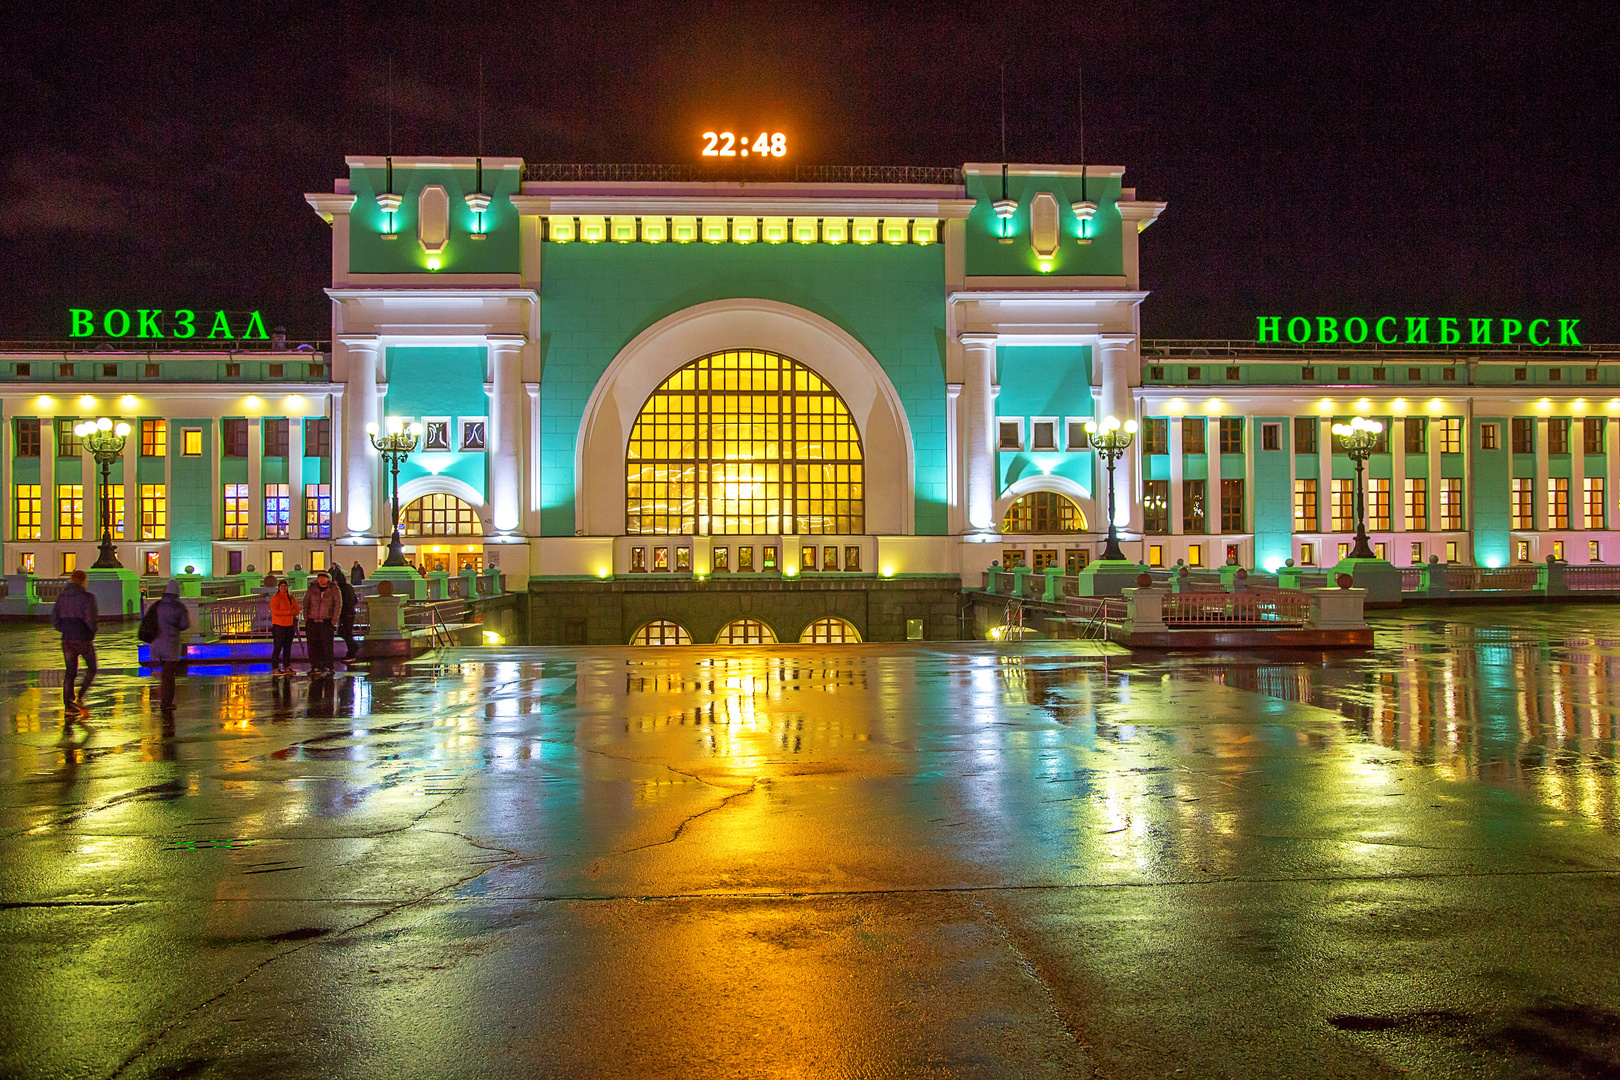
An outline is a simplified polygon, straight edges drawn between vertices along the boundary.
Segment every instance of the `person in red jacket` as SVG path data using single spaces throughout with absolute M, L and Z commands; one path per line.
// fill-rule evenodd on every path
M 284 578 L 278 584 L 277 591 L 270 599 L 272 643 L 271 663 L 272 675 L 286 675 L 292 672 L 292 646 L 296 631 L 296 620 L 302 609 L 297 600 L 291 596 L 287 582 Z

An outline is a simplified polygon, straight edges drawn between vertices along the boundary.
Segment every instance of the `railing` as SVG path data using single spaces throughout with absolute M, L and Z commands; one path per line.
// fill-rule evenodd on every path
M 1167 594 L 1164 598 L 1164 622 L 1171 626 L 1237 626 L 1304 625 L 1311 619 L 1312 597 L 1308 593 L 1291 590 L 1261 588 L 1249 592 L 1229 594 L 1195 592 Z
M 964 183 L 961 169 L 954 167 L 886 166 L 814 166 L 759 163 L 748 166 L 717 163 L 710 165 L 676 164 L 526 164 L 523 179 L 534 182 L 663 183 L 726 182 L 850 183 L 960 186 Z
M 1423 345 L 1368 342 L 1361 344 L 1344 343 L 1313 344 L 1232 339 L 1143 339 L 1140 354 L 1149 362 L 1162 359 L 1195 360 L 1242 357 L 1260 354 L 1276 354 L 1320 357 L 1324 355 L 1389 354 L 1431 357 L 1448 355 L 1463 359 L 1477 358 L 1488 360 L 1499 354 L 1506 355 L 1531 354 L 1551 360 L 1562 357 L 1576 358 L 1590 364 L 1605 360 L 1620 360 L 1620 346 L 1599 344 L 1574 348 L 1543 347 L 1519 343 L 1508 345 Z
M 68 583 L 69 579 L 65 577 L 55 578 L 40 578 L 36 577 L 33 581 L 35 602 L 54 602 Z
M 1446 586 L 1449 591 L 1535 591 L 1538 587 L 1538 567 L 1532 565 L 1526 566 L 1499 568 L 1477 567 L 1448 567 L 1445 572 Z
M 1562 567 L 1567 588 L 1572 591 L 1620 591 L 1620 566 L 1594 565 Z
M 202 626 L 198 629 L 206 636 L 219 638 L 270 637 L 271 618 L 269 598 L 257 596 L 214 600 L 200 606 Z
M 330 340 L 287 341 L 279 346 L 269 339 L 230 343 L 199 338 L 188 339 L 167 338 L 162 341 L 100 338 L 21 340 L 0 341 L 0 354 L 27 353 L 36 354 L 42 353 L 61 354 L 65 360 L 88 353 L 160 357 L 175 353 L 190 352 L 225 355 L 253 355 L 257 360 L 283 355 L 306 362 L 313 355 L 324 355 L 330 352 Z
M 1421 567 L 1400 567 L 1401 586 L 1402 592 L 1411 592 L 1419 590 L 1422 586 L 1423 572 Z
M 422 629 L 438 624 L 462 623 L 470 621 L 471 604 L 465 599 L 432 601 L 407 604 L 404 611 L 403 624 L 407 629 Z

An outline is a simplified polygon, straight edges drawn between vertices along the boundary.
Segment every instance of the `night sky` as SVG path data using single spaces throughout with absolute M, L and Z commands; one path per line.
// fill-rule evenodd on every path
M 0 188 L 0 246 L 8 272 L 0 299 L 0 340 L 65 338 L 68 306 L 257 309 L 301 339 L 328 336 L 329 230 L 304 203 L 303 192 L 330 190 L 347 154 L 475 154 L 478 149 L 478 63 L 485 64 L 484 152 L 540 162 L 698 162 L 698 133 L 712 126 L 789 132 L 794 163 L 943 165 L 1002 160 L 997 72 L 1006 63 L 1006 158 L 1018 162 L 1080 162 L 1080 69 L 1084 69 L 1086 159 L 1127 168 L 1126 183 L 1170 208 L 1143 237 L 1146 337 L 1253 337 L 1255 314 L 1579 316 L 1585 342 L 1620 342 L 1615 182 L 1620 171 L 1615 14 L 1609 5 L 1124 4 L 956 5 L 934 14 L 920 5 L 391 4 L 257 5 L 136 6 L 8 5 L 3 19 L 5 185 Z M 384 102 L 391 58 L 395 101 L 391 148 Z

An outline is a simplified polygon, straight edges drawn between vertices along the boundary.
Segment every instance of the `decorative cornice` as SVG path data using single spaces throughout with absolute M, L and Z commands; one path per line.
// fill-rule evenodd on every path
M 797 193 L 779 196 L 762 195 L 751 189 L 735 196 L 671 194 L 667 195 L 627 194 L 536 195 L 512 196 L 512 202 L 521 215 L 679 216 L 834 217 L 965 219 L 976 204 L 972 199 L 857 197 L 835 192 L 823 197 Z
M 306 202 L 329 224 L 333 224 L 334 215 L 350 213 L 358 197 L 350 193 L 305 193 Z
M 1115 178 L 1123 177 L 1126 170 L 1124 166 L 1119 166 L 1007 163 L 1006 168 L 1009 176 L 1030 176 L 1078 178 L 1082 175 Z M 968 163 L 961 168 L 965 175 L 986 175 L 1000 177 L 1003 167 L 1003 163 Z
M 1157 220 L 1168 205 L 1164 202 L 1134 201 L 1122 201 L 1115 204 L 1121 215 L 1122 220 L 1136 222 L 1138 234 L 1143 231 Z

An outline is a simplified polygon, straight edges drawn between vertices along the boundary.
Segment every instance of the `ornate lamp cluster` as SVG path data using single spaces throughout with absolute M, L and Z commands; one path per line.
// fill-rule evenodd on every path
M 420 422 L 407 423 L 398 417 L 388 417 L 385 432 L 375 423 L 367 424 L 367 432 L 371 443 L 382 457 L 391 474 L 391 500 L 393 527 L 388 556 L 383 566 L 406 566 L 400 530 L 399 488 L 398 477 L 400 465 L 416 448 L 423 431 Z
M 110 467 L 122 454 L 131 428 L 127 422 L 101 417 L 94 420 L 86 420 L 74 426 L 73 431 L 84 443 L 100 466 L 101 480 L 98 500 L 101 534 L 98 560 L 92 565 L 94 569 L 121 569 L 111 537 L 111 518 Z
M 1107 466 L 1108 488 L 1107 508 L 1108 522 L 1107 540 L 1101 559 L 1124 561 L 1125 557 L 1119 546 L 1115 518 L 1115 489 L 1114 472 L 1117 461 L 1128 449 L 1138 428 L 1135 419 L 1122 421 L 1109 414 L 1100 424 L 1094 420 L 1085 422 L 1085 430 L 1092 445 L 1102 456 Z
M 1349 557 L 1355 559 L 1372 559 L 1376 557 L 1366 531 L 1363 479 L 1364 466 L 1377 444 L 1384 427 L 1382 422 L 1358 417 L 1353 418 L 1348 424 L 1333 424 L 1331 430 L 1356 466 L 1355 504 L 1356 526 L 1356 540 Z

